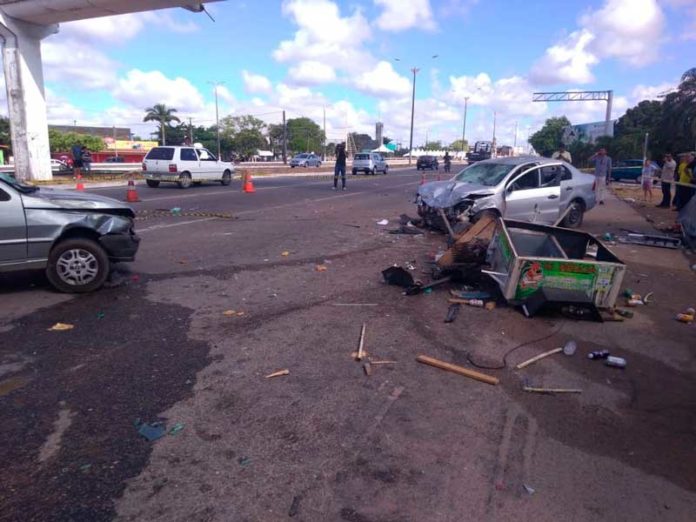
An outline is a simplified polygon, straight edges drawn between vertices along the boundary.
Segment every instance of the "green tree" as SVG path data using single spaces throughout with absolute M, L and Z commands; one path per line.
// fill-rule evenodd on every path
M 71 132 L 65 133 L 53 129 L 49 129 L 49 148 L 52 153 L 61 152 L 70 153 L 72 147 L 77 144 L 82 145 L 93 151 L 99 151 L 105 149 L 104 141 L 101 137 L 81 134 Z
M 547 119 L 543 127 L 538 131 L 531 135 L 529 141 L 538 154 L 544 156 L 550 156 L 558 147 L 561 142 L 563 134 L 563 129 L 571 124 L 567 117 L 563 116 L 559 117 L 554 117 Z
M 368 134 L 360 133 L 361 134 L 353 132 L 351 135 L 357 151 L 372 150 L 378 146 L 376 141 L 371 138 Z
M 462 139 L 458 139 L 456 140 L 450 144 L 449 148 L 454 151 L 459 152 L 463 151 L 462 150 Z M 463 147 L 464 152 L 468 152 L 469 148 L 468 140 L 464 140 L 463 145 L 464 143 L 464 149 Z
M 434 151 L 441 150 L 444 148 L 441 142 L 442 141 L 428 141 L 423 148 L 425 149 L 423 150 Z
M 267 136 L 269 141 L 270 149 L 274 154 L 278 157 L 282 156 L 283 146 L 283 135 L 284 133 L 282 124 L 269 124 L 267 127 Z
M 180 123 L 180 119 L 174 114 L 178 111 L 174 108 L 170 108 L 161 102 L 145 109 L 146 114 L 143 120 L 143 122 L 153 121 L 158 123 L 159 131 L 162 145 L 166 145 L 166 130 L 167 125 L 175 121 Z
M 308 117 L 295 118 L 288 119 L 286 123 L 287 127 L 287 149 L 293 153 L 304 152 L 320 152 L 325 139 L 324 133 L 318 125 Z
M 6 156 L 12 155 L 11 131 L 10 126 L 10 122 L 9 118 L 0 115 L 0 145 L 4 145 L 9 147 L 8 152 Z
M 233 150 L 244 157 L 249 157 L 255 155 L 259 149 L 263 149 L 267 147 L 268 143 L 265 138 L 263 132 L 266 126 L 265 122 L 250 115 L 244 115 L 240 116 L 230 116 L 226 117 L 221 120 L 221 137 L 225 137 L 231 144 Z

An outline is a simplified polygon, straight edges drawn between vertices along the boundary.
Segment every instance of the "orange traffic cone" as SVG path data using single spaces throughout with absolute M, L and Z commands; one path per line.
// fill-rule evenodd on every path
M 77 174 L 77 179 L 76 190 L 79 191 L 84 191 L 85 189 L 82 179 L 82 177 L 80 173 Z
M 245 183 L 244 181 L 243 191 L 246 193 L 255 193 L 255 189 L 253 184 L 252 177 L 248 172 L 245 177 Z
M 135 186 L 133 178 L 131 177 L 128 182 L 128 186 L 126 198 L 126 202 L 132 203 L 136 202 L 140 202 Z

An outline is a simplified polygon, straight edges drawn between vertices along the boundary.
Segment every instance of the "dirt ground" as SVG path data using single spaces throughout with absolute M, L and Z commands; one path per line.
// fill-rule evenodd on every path
M 654 301 L 623 322 L 578 322 L 558 317 L 525 318 L 519 311 L 502 305 L 491 311 L 465 306 L 454 323 L 444 324 L 449 286 L 411 297 L 381 281 L 380 270 L 394 264 L 415 263 L 417 277 L 444 243 L 443 235 L 405 236 L 388 234 L 367 215 L 358 215 L 353 197 L 354 225 L 324 222 L 332 242 L 325 256 L 303 255 L 307 234 L 287 235 L 281 244 L 288 257 L 196 271 L 183 265 L 177 273 L 148 275 L 105 294 L 113 303 L 106 319 L 93 316 L 103 296 L 54 305 L 41 319 L 26 317 L 2 338 L 6 346 L 21 346 L 24 331 L 42 331 L 26 357 L 43 358 L 31 378 L 45 393 L 3 401 L 5 428 L 27 438 L 4 447 L 2 481 L 10 486 L 0 495 L 0 520 L 241 521 L 278 521 L 285 520 L 371 522 L 492 520 L 539 521 L 689 521 L 696 512 L 696 366 L 694 357 L 696 326 L 677 323 L 673 315 L 694 303 L 695 274 L 680 251 L 620 245 L 611 248 L 629 267 L 623 284 L 638 293 L 654 292 Z M 651 225 L 625 203 L 613 198 L 587 215 L 584 228 L 594 234 Z M 501 379 L 495 387 L 415 362 L 421 353 L 463 366 L 499 366 L 508 352 L 506 369 L 482 371 Z M 41 325 L 93 309 L 80 323 L 91 335 L 79 342 L 57 341 Z M 184 428 L 153 443 L 137 439 L 133 426 L 133 411 Z M 31 430 L 19 425 L 23 412 L 37 407 L 38 396 L 63 401 L 60 413 L 35 420 Z M 513 366 L 528 357 L 561 345 L 573 338 L 579 349 L 573 357 L 558 354 L 518 372 Z M 395 363 L 375 366 L 370 377 L 353 358 L 362 324 L 366 325 L 365 348 L 372 358 Z M 81 365 L 106 352 L 98 373 L 97 386 L 80 384 Z M 628 360 L 627 369 L 614 369 L 585 356 L 602 348 Z M 581 388 L 581 395 L 540 395 L 523 392 L 525 382 L 536 386 Z M 73 434 L 60 450 L 60 461 L 51 460 L 57 444 L 43 434 L 69 431 Z M 102 320 L 121 325 L 122 335 L 104 341 Z M 392 220 L 411 208 L 395 200 L 382 215 Z M 24 466 L 36 455 L 45 455 L 28 474 Z M 297 210 L 297 219 L 312 218 L 315 209 Z M 287 368 L 289 375 L 268 379 L 265 375 Z

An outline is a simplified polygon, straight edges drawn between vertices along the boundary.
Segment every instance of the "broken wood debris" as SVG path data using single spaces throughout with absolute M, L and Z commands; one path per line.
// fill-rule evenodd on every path
M 272 373 L 265 376 L 266 379 L 278 377 L 287 375 L 290 373 L 288 369 L 283 369 Z
M 364 351 L 364 340 L 366 327 L 366 323 L 363 323 L 361 329 L 357 354 L 356 356 L 356 360 L 361 361 L 365 356 L 366 355 Z
M 495 385 L 499 384 L 499 379 L 495 377 L 475 371 L 427 356 L 423 355 L 419 355 L 416 359 L 418 362 L 444 370 L 459 374 L 488 384 Z
M 552 394 L 559 393 L 582 393 L 582 389 L 557 388 L 545 388 L 525 386 L 524 385 L 523 390 L 527 392 L 534 393 Z

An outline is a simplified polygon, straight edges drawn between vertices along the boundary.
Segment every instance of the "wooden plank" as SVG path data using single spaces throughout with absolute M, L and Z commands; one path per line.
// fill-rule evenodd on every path
M 442 257 L 437 261 L 437 265 L 441 268 L 450 267 L 456 263 L 458 255 L 466 249 L 468 244 L 477 240 L 483 242 L 490 242 L 496 228 L 497 218 L 490 215 L 484 215 L 469 229 L 459 236 L 452 247 L 446 251 Z
M 491 376 L 456 365 L 423 355 L 419 355 L 416 361 L 441 369 L 449 371 L 489 384 L 494 385 L 498 384 L 499 379 Z

